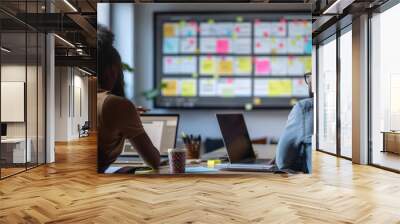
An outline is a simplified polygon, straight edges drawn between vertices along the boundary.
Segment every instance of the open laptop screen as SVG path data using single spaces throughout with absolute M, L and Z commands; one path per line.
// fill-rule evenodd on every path
M 245 160 L 250 159 L 255 159 L 255 156 L 247 129 L 244 118 L 242 114 L 217 114 L 217 118 L 227 151 L 229 157 L 230 163 L 239 163 Z
M 167 154 L 168 148 L 174 148 L 176 144 L 177 131 L 178 127 L 179 119 L 179 115 L 175 114 L 145 114 L 140 117 L 144 128 L 147 134 L 155 147 L 159 150 L 161 154 Z M 124 146 L 123 152 L 121 154 L 122 156 L 131 155 L 137 155 L 137 153 L 133 146 L 130 144 L 129 140 L 126 140 Z

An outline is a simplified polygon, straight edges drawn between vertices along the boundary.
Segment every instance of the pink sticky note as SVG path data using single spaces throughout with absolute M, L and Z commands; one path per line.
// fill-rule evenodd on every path
M 255 24 L 256 25 L 260 25 L 261 22 L 260 19 L 256 19 L 254 20 Z
M 225 81 L 229 84 L 233 84 L 234 80 L 231 78 L 229 78 Z
M 168 57 L 166 60 L 167 64 L 171 64 L 172 62 L 172 58 Z
M 192 45 L 196 42 L 195 41 L 192 37 L 190 40 L 189 38 L 189 44 Z
M 216 43 L 216 52 L 219 53 L 229 53 L 229 41 L 226 39 L 218 39 Z
M 255 67 L 256 73 L 257 74 L 270 74 L 271 72 L 271 65 L 269 59 L 256 59 Z

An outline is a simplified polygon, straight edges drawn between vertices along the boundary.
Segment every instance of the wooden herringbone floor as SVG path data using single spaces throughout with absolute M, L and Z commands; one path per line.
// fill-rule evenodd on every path
M 97 174 L 95 169 L 96 145 L 94 138 L 87 138 L 81 141 L 57 145 L 57 163 L 43 166 L 19 175 L 0 181 L 0 223 L 158 223 L 326 223 L 400 223 L 400 175 L 371 167 L 354 165 L 348 161 L 317 152 L 314 153 L 314 173 L 310 175 L 285 176 L 269 174 L 253 176 L 197 176 L 180 178 L 176 177 L 137 177 L 130 175 L 117 175 L 109 176 Z

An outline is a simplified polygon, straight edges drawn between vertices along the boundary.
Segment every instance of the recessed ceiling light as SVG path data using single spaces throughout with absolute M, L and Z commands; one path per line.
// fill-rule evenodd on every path
M 75 48 L 75 44 L 74 46 L 73 44 L 62 37 L 56 34 L 53 35 L 63 42 L 73 48 Z
M 83 69 L 78 67 L 78 71 L 79 70 L 84 73 L 90 76 L 93 75 L 91 73 Z
M 73 11 L 78 12 L 78 11 L 68 0 L 64 0 L 64 3 L 68 5 Z
M 1 49 L 0 47 L 1 51 L 8 53 L 9 53 L 12 51 L 4 47 L 1 47 Z

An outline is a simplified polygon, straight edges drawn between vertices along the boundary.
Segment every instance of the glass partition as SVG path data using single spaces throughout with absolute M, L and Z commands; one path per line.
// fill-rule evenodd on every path
M 340 103 L 340 155 L 349 158 L 353 157 L 352 156 L 352 36 L 351 25 L 342 32 L 342 33 L 339 39 L 340 43 Z
M 1 119 L 3 132 L 2 135 L 1 145 L 2 177 L 9 176 L 22 171 L 26 170 L 26 162 L 29 161 L 31 151 L 29 150 L 30 142 L 27 142 L 26 106 L 26 91 L 27 87 L 26 83 L 27 77 L 27 50 L 26 46 L 27 36 L 25 32 L 13 32 L 7 33 L 3 32 L 1 35 L 1 46 L 2 48 L 1 65 Z
M 379 14 L 375 14 L 371 19 L 371 69 L 371 93 L 370 102 L 371 106 L 370 117 L 371 124 L 370 135 L 372 143 L 371 154 L 371 160 L 372 164 L 400 171 L 400 102 L 398 98 L 400 94 L 400 74 L 399 57 L 400 47 L 399 43 L 400 37 L 400 30 L 395 28 L 400 20 L 400 4 L 399 4 Z
M 1 53 L 0 62 L 0 89 L 1 95 L 0 99 L 1 123 L 0 166 L 0 178 L 4 178 L 37 166 L 37 165 L 45 163 L 45 83 L 45 65 L 46 55 L 45 48 L 46 40 L 44 34 L 32 27 L 16 19 L 11 15 L 0 12 L 0 49 Z M 27 3 L 22 1 L 18 3 L 18 8 L 21 12 L 38 13 L 43 11 L 43 7 L 39 7 L 40 3 L 43 5 L 43 1 L 37 1 Z M 9 6 L 2 3 L 1 2 L 0 6 Z
M 336 44 L 336 36 L 333 36 L 319 46 L 317 54 L 318 68 L 318 87 L 317 97 L 318 103 L 318 112 L 317 131 L 318 129 L 317 149 L 336 154 L 336 136 L 337 131 L 336 118 L 336 94 L 337 96 L 336 83 L 337 72 L 336 69 L 336 57 L 337 53 Z

